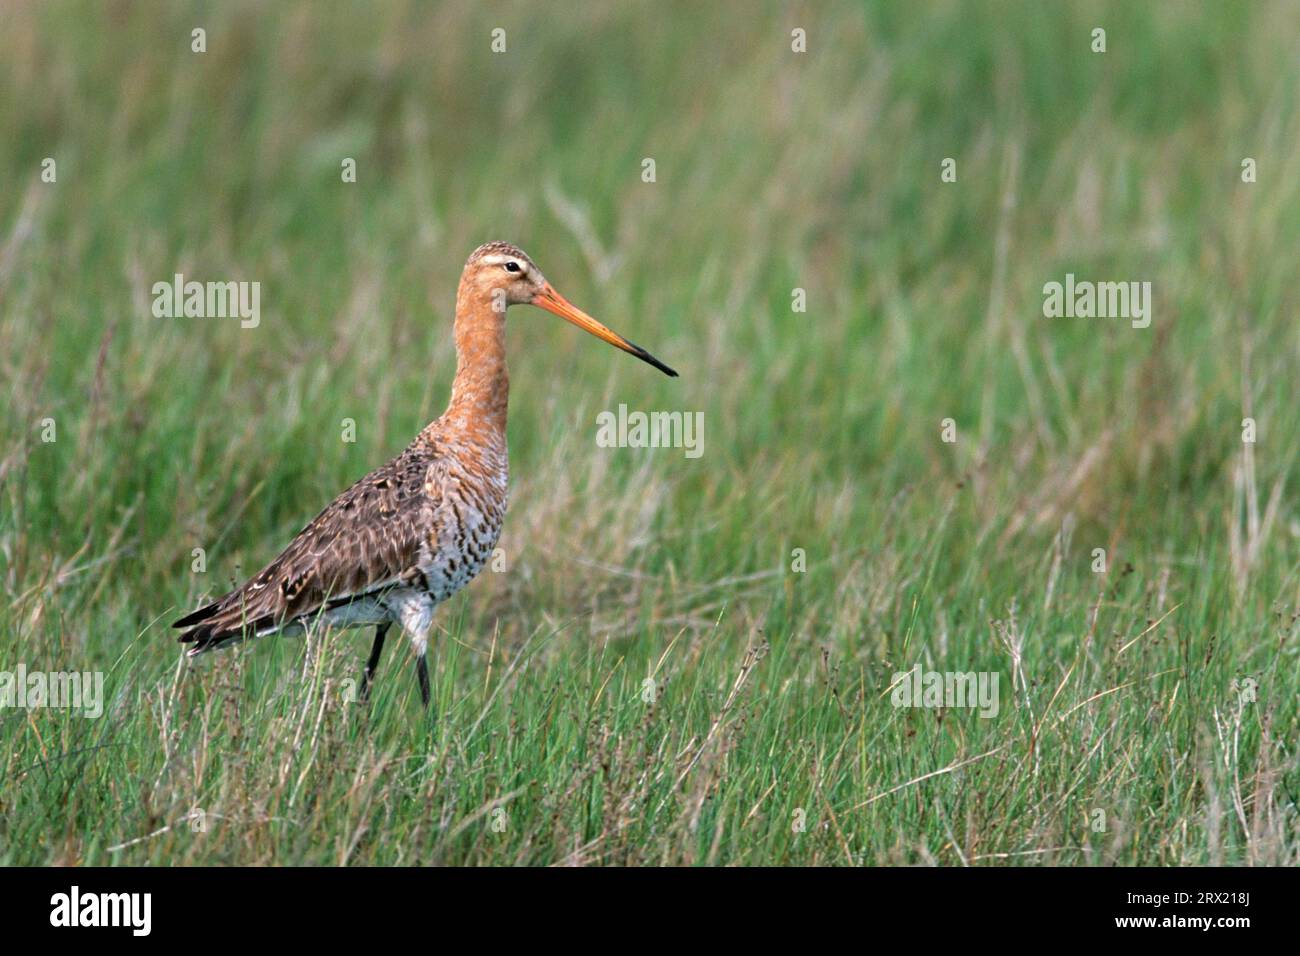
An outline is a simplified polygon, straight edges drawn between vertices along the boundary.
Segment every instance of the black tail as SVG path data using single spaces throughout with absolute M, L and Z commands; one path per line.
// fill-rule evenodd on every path
M 183 633 L 178 639 L 182 643 L 193 643 L 192 647 L 188 648 L 188 654 L 195 655 L 205 651 L 222 647 L 226 644 L 242 639 L 244 635 L 244 630 L 226 631 L 220 631 L 210 624 L 205 624 Z
M 192 655 L 238 641 L 267 624 L 269 619 L 246 620 L 241 612 L 238 616 L 230 614 L 229 599 L 228 595 L 174 622 L 171 627 L 186 629 L 178 638 L 178 642 L 195 645 L 187 650 Z
M 191 627 L 204 621 L 216 614 L 220 608 L 222 602 L 220 600 L 209 604 L 174 622 L 171 626 L 175 628 L 186 628 Z

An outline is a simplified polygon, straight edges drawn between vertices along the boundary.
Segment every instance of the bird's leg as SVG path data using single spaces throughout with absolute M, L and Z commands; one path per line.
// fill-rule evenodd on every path
M 416 661 L 417 678 L 419 683 L 422 701 L 427 711 L 431 699 L 430 686 L 427 664 L 427 652 L 435 602 L 426 594 L 411 592 L 401 595 L 398 599 L 396 616 L 405 634 L 410 641 Z
M 423 705 L 427 711 L 430 703 L 430 684 L 427 665 L 427 658 L 424 653 L 420 653 L 416 659 L 417 676 L 420 688 Z
M 370 686 L 381 656 L 386 634 L 390 626 L 390 622 L 384 622 L 376 626 L 375 637 L 371 652 L 365 668 L 360 695 L 363 701 L 369 701 Z

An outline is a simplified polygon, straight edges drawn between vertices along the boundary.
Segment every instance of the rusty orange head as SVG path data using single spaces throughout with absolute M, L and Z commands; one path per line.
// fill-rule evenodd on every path
M 614 346 L 639 358 L 670 376 L 677 376 L 677 372 L 643 349 L 607 327 L 571 303 L 553 287 L 527 255 L 517 247 L 505 242 L 491 242 L 480 247 L 471 255 L 466 267 L 467 274 L 474 269 L 476 284 L 492 295 L 495 310 L 502 313 L 507 306 L 515 304 L 532 304 L 561 317 Z

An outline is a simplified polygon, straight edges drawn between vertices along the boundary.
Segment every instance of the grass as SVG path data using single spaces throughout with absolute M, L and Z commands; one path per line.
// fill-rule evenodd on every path
M 1300 130 L 1293 3 L 744 5 L 411 3 L 299 5 L 53 2 L 0 8 L 0 183 L 0 669 L 102 671 L 108 706 L 98 721 L 56 709 L 0 709 L 0 862 L 11 864 L 1297 864 L 1300 513 L 1296 512 Z M 672 381 L 533 309 L 511 311 L 511 508 L 501 545 L 505 561 L 440 610 L 433 656 L 435 707 L 425 719 L 406 654 L 390 650 L 370 709 L 350 703 L 370 637 L 350 631 L 243 647 L 192 667 L 181 663 L 169 620 L 262 566 L 334 493 L 399 450 L 443 405 L 454 365 L 449 318 L 461 262 L 491 237 L 518 241 L 571 299 L 680 370 Z M 619 406 L 704 412 L 704 454 L 596 447 L 596 414 Z M 262 321 L 153 318 L 149 287 L 173 276 L 262 282 Z M 1042 285 L 1065 277 L 1153 283 L 1154 321 L 1043 318 Z M 915 666 L 1000 675 L 1000 714 L 891 706 L 892 675 Z M 507 53 L 490 53 L 493 27 L 507 27 Z M 189 51 L 193 27 L 207 28 L 207 53 Z M 808 53 L 790 52 L 793 27 L 807 29 Z M 1107 53 L 1090 52 L 1093 27 L 1107 28 Z M 943 158 L 957 159 L 957 183 L 939 181 Z M 57 183 L 40 181 L 43 158 L 57 159 Z M 1241 182 L 1242 158 L 1257 160 L 1257 182 Z

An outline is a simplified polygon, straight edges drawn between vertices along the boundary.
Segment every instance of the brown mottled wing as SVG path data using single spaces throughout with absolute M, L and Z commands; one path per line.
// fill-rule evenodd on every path
M 278 557 L 245 584 L 212 603 L 175 622 L 174 627 L 188 628 L 178 640 L 194 644 L 191 654 L 281 626 L 330 605 L 334 606 L 400 582 L 404 575 L 417 573 L 421 546 L 428 543 L 437 504 L 426 491 L 430 467 L 438 462 L 437 450 L 418 442 L 392 461 L 356 482 L 311 521 Z

